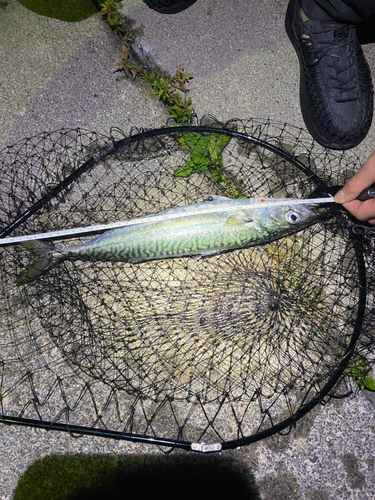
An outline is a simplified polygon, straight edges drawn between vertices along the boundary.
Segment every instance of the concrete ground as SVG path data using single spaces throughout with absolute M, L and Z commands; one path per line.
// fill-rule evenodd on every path
M 149 128 L 165 125 L 167 117 L 164 107 L 150 96 L 146 86 L 113 72 L 113 67 L 121 59 L 121 46 L 99 14 L 79 23 L 68 23 L 40 16 L 26 9 L 16 0 L 0 1 L 0 149 L 22 138 L 62 127 L 81 127 L 104 133 L 113 125 L 127 132 L 133 126 Z M 144 32 L 137 41 L 138 54 L 172 73 L 180 66 L 195 75 L 190 92 L 199 117 L 208 113 L 220 119 L 260 117 L 304 127 L 298 100 L 299 70 L 297 58 L 284 30 L 284 17 L 288 0 L 269 0 L 263 3 L 252 0 L 198 0 L 188 11 L 172 16 L 164 16 L 150 10 L 139 0 L 123 1 L 122 13 L 135 21 Z M 344 499 L 370 500 L 375 496 L 375 429 L 374 408 L 362 394 L 354 398 L 333 402 L 310 413 L 288 437 L 273 437 L 261 442 L 226 454 L 237 459 L 247 466 L 254 476 L 263 499 L 313 500 Z M 0 500 L 10 499 L 20 476 L 36 460 L 53 453 L 159 453 L 158 449 L 128 443 L 89 437 L 74 439 L 68 435 L 18 427 L 0 426 Z M 375 124 L 368 135 L 355 152 L 364 160 L 375 147 Z M 375 46 L 365 46 L 365 53 L 375 74 Z

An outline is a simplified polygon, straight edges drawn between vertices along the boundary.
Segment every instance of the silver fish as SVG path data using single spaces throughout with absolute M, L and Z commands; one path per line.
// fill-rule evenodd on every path
M 53 267 L 65 260 L 96 261 L 118 261 L 134 263 L 158 259 L 197 255 L 206 256 L 230 250 L 266 243 L 287 235 L 294 233 L 316 221 L 319 215 L 312 204 L 297 204 L 293 207 L 293 200 L 269 198 L 231 199 L 219 196 L 211 196 L 214 200 L 166 210 L 150 216 L 151 221 L 108 231 L 78 246 L 60 250 L 52 245 L 37 240 L 25 242 L 23 246 L 36 254 L 36 259 L 22 274 L 16 282 L 20 285 L 32 281 Z M 278 205 L 267 204 L 278 200 L 288 204 Z

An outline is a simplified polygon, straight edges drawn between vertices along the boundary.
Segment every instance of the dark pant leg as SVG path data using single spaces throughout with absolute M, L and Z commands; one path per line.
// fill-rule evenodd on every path
M 321 8 L 325 10 L 330 17 L 338 21 L 349 23 L 357 23 L 368 22 L 375 19 L 375 0 L 310 0 L 319 5 Z
M 319 20 L 326 20 L 330 18 L 336 21 L 349 24 L 356 24 L 358 37 L 361 43 L 375 43 L 375 0 L 301 0 L 302 8 L 308 17 Z

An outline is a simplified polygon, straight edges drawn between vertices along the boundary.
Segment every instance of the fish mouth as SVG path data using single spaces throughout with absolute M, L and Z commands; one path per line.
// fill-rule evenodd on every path
M 309 209 L 317 216 L 317 217 L 321 219 L 325 219 L 334 216 L 337 212 L 337 208 L 336 204 L 332 203 L 328 204 L 327 202 L 327 204 L 323 204 L 318 206 L 314 206 Z
M 320 218 L 328 218 L 336 215 L 340 205 L 333 203 L 323 203 L 318 206 L 310 206 L 311 210 Z M 343 186 L 332 186 L 320 185 L 312 192 L 311 192 L 307 199 L 312 198 L 317 198 L 321 197 L 323 198 L 331 196 L 333 197 Z

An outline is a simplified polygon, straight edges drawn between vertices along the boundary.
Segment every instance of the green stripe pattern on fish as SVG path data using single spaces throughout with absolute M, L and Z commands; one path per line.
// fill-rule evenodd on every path
M 65 260 L 120 262 L 138 263 L 151 260 L 198 255 L 207 256 L 230 250 L 266 243 L 287 235 L 294 233 L 316 221 L 318 214 L 313 204 L 297 204 L 293 207 L 293 200 L 282 199 L 282 204 L 278 205 L 276 198 L 231 199 L 219 196 L 212 196 L 212 201 L 208 201 L 167 210 L 151 215 L 156 220 L 107 231 L 83 244 L 65 249 L 59 249 L 50 244 L 37 241 L 29 241 L 21 244 L 26 248 L 36 254 L 36 259 L 23 273 L 16 282 L 20 285 L 28 283 Z

